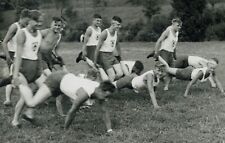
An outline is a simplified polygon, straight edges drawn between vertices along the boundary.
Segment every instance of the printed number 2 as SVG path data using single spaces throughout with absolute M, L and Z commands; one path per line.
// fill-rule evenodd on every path
M 32 42 L 32 47 L 33 51 L 36 51 L 38 47 L 38 42 L 34 42 L 33 44 Z

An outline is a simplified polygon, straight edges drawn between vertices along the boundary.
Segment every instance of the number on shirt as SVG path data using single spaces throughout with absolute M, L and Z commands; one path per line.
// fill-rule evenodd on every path
M 33 44 L 32 42 L 32 47 L 33 51 L 36 51 L 38 48 L 38 42 L 34 42 Z

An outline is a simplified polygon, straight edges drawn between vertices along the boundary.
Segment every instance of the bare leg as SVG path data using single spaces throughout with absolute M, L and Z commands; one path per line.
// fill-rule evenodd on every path
M 11 95 L 13 91 L 13 85 L 9 84 L 11 85 L 7 85 L 5 91 L 6 89 L 6 99 L 4 103 L 4 105 L 8 106 L 11 105 Z
M 21 113 L 24 106 L 24 101 L 22 97 L 21 97 L 17 103 L 15 107 L 15 111 L 13 120 L 12 121 L 12 125 L 14 126 L 18 126 L 19 124 L 19 119 L 20 113 Z
M 111 69 L 107 69 L 106 71 L 108 75 L 111 82 L 113 82 L 115 80 L 116 76 L 116 75 L 113 68 L 109 68 Z
M 122 77 L 123 75 L 123 73 L 120 63 L 119 64 L 113 65 L 113 67 L 116 72 L 116 79 L 118 79 Z

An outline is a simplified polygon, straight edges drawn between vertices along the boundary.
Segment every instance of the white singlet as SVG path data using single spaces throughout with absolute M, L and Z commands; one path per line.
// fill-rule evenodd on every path
M 194 67 L 195 68 L 203 68 L 203 66 L 206 66 L 208 62 L 208 60 L 201 57 L 195 56 L 188 56 L 188 63 L 189 65 Z
M 203 67 L 205 68 L 197 68 L 192 71 L 191 75 L 191 79 L 195 79 L 193 78 L 199 73 L 197 72 L 202 71 L 203 72 L 203 76 L 201 80 L 199 81 L 201 82 L 205 82 L 209 76 L 208 77 L 204 77 L 206 76 L 207 67 Z
M 42 38 L 41 34 L 39 30 L 37 30 L 37 36 L 35 37 L 31 34 L 30 34 L 26 28 L 22 28 L 24 29 L 20 29 L 24 31 L 26 38 L 26 40 L 24 44 L 22 55 L 21 57 L 25 59 L 33 60 L 37 60 L 38 58 L 37 54 L 40 47 Z
M 94 92 L 96 88 L 100 85 L 98 82 L 92 81 L 91 80 L 80 77 L 78 77 L 73 74 L 69 73 L 70 74 L 66 74 L 61 81 L 60 86 L 60 90 L 65 94 L 69 96 L 70 98 L 75 99 L 76 99 L 77 90 L 80 88 L 83 88 L 87 93 L 90 98 L 91 96 Z
M 128 70 L 129 74 L 133 73 L 132 72 L 133 66 L 134 68 L 135 61 L 120 61 L 120 63 L 122 67 L 122 69 L 125 68 Z
M 144 79 L 146 75 L 150 73 L 151 74 L 152 74 L 154 78 L 154 74 L 153 70 L 149 70 L 151 71 L 148 71 L 141 75 L 136 77 L 132 80 L 132 86 L 134 89 L 139 91 L 147 86 L 147 82 L 145 82 L 145 79 Z M 157 86 L 159 83 L 159 79 L 156 80 L 158 81 L 153 80 L 153 86 Z
M 175 37 L 172 31 L 172 26 L 170 26 L 166 29 L 169 30 L 169 34 L 167 38 L 163 41 L 162 42 L 160 49 L 161 50 L 165 50 L 170 52 L 174 52 L 174 50 L 176 47 L 176 45 L 178 41 L 178 34 L 180 33 L 176 32 Z
M 108 29 L 106 29 L 107 33 L 107 37 L 105 41 L 103 43 L 102 47 L 100 49 L 101 52 L 113 52 L 116 46 L 117 38 L 117 31 L 115 31 L 115 33 L 112 37 Z
M 92 29 L 92 33 L 88 40 L 86 45 L 89 46 L 96 46 L 98 43 L 101 32 L 101 28 L 99 27 L 96 29 L 95 29 L 91 26 L 88 27 Z
M 15 40 L 17 40 L 17 36 L 20 29 L 21 29 L 19 23 L 17 22 L 13 23 L 17 26 L 17 30 L 15 34 L 12 38 L 7 44 L 8 50 L 12 52 L 15 52 L 16 50 L 17 45 L 17 41 Z

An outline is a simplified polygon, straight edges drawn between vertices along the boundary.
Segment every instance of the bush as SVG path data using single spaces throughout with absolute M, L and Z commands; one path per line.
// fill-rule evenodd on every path
M 223 23 L 216 24 L 208 27 L 207 31 L 206 29 L 206 35 L 205 33 L 206 37 L 206 40 L 225 40 L 225 22 L 221 22 Z

